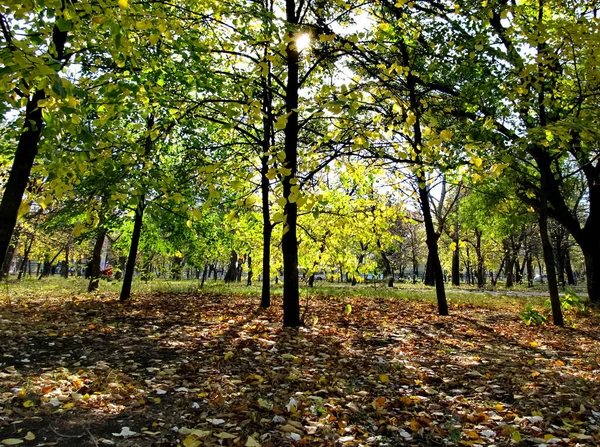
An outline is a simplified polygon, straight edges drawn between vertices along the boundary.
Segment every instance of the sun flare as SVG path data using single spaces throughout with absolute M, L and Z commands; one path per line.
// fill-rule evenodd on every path
M 296 47 L 298 52 L 301 52 L 310 46 L 310 43 L 311 39 L 309 34 L 305 33 L 297 37 L 296 42 Z

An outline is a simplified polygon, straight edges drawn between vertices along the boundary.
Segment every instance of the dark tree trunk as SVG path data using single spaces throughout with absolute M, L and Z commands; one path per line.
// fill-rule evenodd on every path
M 517 262 L 517 260 L 509 254 L 507 254 L 505 260 L 506 269 L 505 267 L 506 275 L 506 288 L 510 288 L 514 286 L 514 280 L 515 262 Z
M 310 287 L 314 287 L 315 275 L 314 273 L 309 276 L 308 285 Z
M 555 236 L 555 254 L 556 264 L 557 282 L 560 287 L 564 288 L 565 284 L 565 272 L 564 255 L 563 228 L 557 228 Z
M 424 284 L 428 286 L 434 286 L 435 284 L 434 266 L 434 262 L 431 258 L 432 255 L 431 252 L 428 252 L 428 256 L 427 261 L 425 267 Z
M 0 267 L 4 264 L 7 252 L 18 217 L 18 213 L 36 155 L 37 155 L 40 138 L 44 124 L 42 113 L 42 108 L 38 106 L 38 102 L 46 99 L 45 89 L 34 90 L 32 96 L 28 96 L 25 108 L 24 122 L 15 153 L 13 163 L 0 203 Z M 66 31 L 61 31 L 56 25 L 53 27 L 52 38 L 54 52 L 53 59 L 60 61 L 65 59 L 65 45 L 68 35 Z
M 528 253 L 526 260 L 527 277 L 528 283 L 528 287 L 532 287 L 533 286 L 534 274 L 533 261 L 533 257 L 532 253 Z
M 477 272 L 476 270 L 477 284 L 478 288 L 483 288 L 485 283 L 485 277 L 484 260 L 483 255 L 481 249 L 481 241 L 482 233 L 478 231 L 475 231 L 476 241 L 475 250 L 476 248 L 477 264 Z
M 248 261 L 247 260 L 248 269 L 247 286 L 251 286 L 252 284 L 253 275 L 252 264 L 252 258 L 250 254 L 247 255 Z
M 387 286 L 389 287 L 393 287 L 394 283 L 394 276 L 392 268 L 391 263 L 387 255 L 384 251 L 381 251 L 381 255 L 384 268 L 383 271 L 384 278 L 387 278 Z M 378 240 L 378 247 L 381 248 L 381 245 Z
M 183 262 L 183 258 L 182 258 L 175 256 L 171 258 L 172 263 L 171 268 L 171 276 L 173 280 L 181 280 L 182 278 Z
M 286 46 L 287 80 L 285 99 L 285 105 L 288 118 L 284 131 L 285 138 L 284 147 L 285 158 L 283 163 L 285 168 L 289 170 L 289 175 L 283 176 L 283 197 L 286 201 L 284 208 L 285 219 L 282 240 L 282 249 L 284 272 L 283 297 L 283 326 L 288 327 L 297 327 L 301 325 L 300 316 L 298 265 L 297 216 L 298 209 L 296 200 L 292 199 L 293 190 L 297 189 L 297 153 L 299 126 L 298 122 L 299 80 L 299 56 L 294 37 L 296 30 L 292 29 L 288 34 L 290 40 Z M 289 25 L 293 27 L 299 23 L 299 16 L 296 10 L 296 0 L 286 0 L 286 18 Z
M 51 260 L 48 253 L 45 255 L 44 264 L 43 268 L 42 273 L 38 278 L 40 280 L 44 277 L 48 277 L 52 273 L 52 266 L 62 251 L 62 248 Z
M 591 302 L 595 304 L 600 304 L 600 249 L 599 249 L 593 245 L 600 245 L 600 240 L 597 236 L 595 241 L 591 241 L 588 247 L 583 251 L 586 268 L 586 278 L 589 297 Z
M 0 282 L 4 278 L 8 278 L 9 273 L 10 271 L 10 267 L 12 263 L 14 255 L 18 246 L 22 227 L 18 227 L 18 229 L 14 231 L 13 236 L 12 234 L 11 242 L 8 248 L 5 259 L 0 272 Z
M 137 254 L 143 223 L 143 217 L 146 205 L 144 195 L 142 195 L 136 208 L 133 232 L 127 263 L 125 269 L 123 283 L 120 295 L 120 301 L 123 302 L 128 301 L 131 295 L 131 290 L 135 268 Z
M 540 208 L 539 220 L 540 234 L 545 262 L 546 266 L 547 278 L 553 317 L 553 323 L 558 326 L 562 326 L 564 325 L 557 280 L 556 275 L 552 245 L 548 235 L 547 212 L 545 209 L 545 203 Z
M 266 214 L 263 202 L 263 250 L 262 273 L 262 278 L 261 301 L 260 307 L 265 309 L 271 306 L 271 291 L 270 284 L 271 278 L 270 273 L 271 261 L 271 247 L 272 227 L 270 220 L 268 208 Z M 266 194 L 263 190 L 263 201 L 266 197 L 267 207 L 268 207 L 268 184 L 266 188 Z
M 501 264 L 497 274 L 496 274 L 494 278 L 493 271 L 490 271 L 492 286 L 496 287 L 499 278 L 502 273 L 503 270 L 506 262 L 506 259 L 504 259 Z
M 453 252 L 452 257 L 452 273 L 451 271 L 452 279 L 452 284 L 455 286 L 460 286 L 460 257 L 458 244 L 457 242 L 456 248 Z
M 31 276 L 31 267 L 32 266 L 28 265 L 29 257 L 35 237 L 32 233 L 29 243 L 26 247 L 24 254 L 23 260 L 19 270 L 18 279 L 19 281 L 25 274 L 26 268 L 29 267 L 30 274 Z
M 203 271 L 202 276 L 200 287 L 201 288 L 203 288 L 205 281 L 207 277 L 209 265 L 205 263 Z
M 570 255 L 569 249 L 565 249 L 565 268 L 567 279 L 567 284 L 570 285 L 575 285 L 576 283 L 575 276 L 574 276 L 571 264 Z
M 243 265 L 245 261 L 243 257 L 240 257 L 239 259 L 238 266 L 236 270 L 236 280 L 237 282 L 241 282 L 243 273 Z
M 89 266 L 90 278 L 88 288 L 88 292 L 92 292 L 98 289 L 101 272 L 100 266 L 102 250 L 106 234 L 106 230 L 100 230 L 98 235 L 93 249 L 91 261 Z
M 63 267 L 62 274 L 65 279 L 68 279 L 69 275 L 69 259 L 70 255 L 69 244 L 67 244 L 65 250 L 65 257 Z
M 430 209 L 428 193 L 426 187 L 425 178 L 419 179 L 419 194 L 426 230 L 426 241 L 429 251 L 428 260 L 431 262 L 434 273 L 438 311 L 439 315 L 447 315 L 449 314 L 445 291 L 445 287 L 443 279 L 443 274 L 439 257 L 437 243 L 439 236 L 435 231 L 432 217 Z M 416 124 L 414 129 L 417 129 Z
M 518 285 L 522 283 L 522 266 L 521 266 L 518 258 L 515 258 L 514 264 L 514 275 L 515 281 Z
M 238 256 L 236 252 L 232 250 L 230 257 L 230 260 L 227 272 L 226 273 L 224 279 L 225 283 L 233 282 L 236 280 L 237 276 L 237 268 Z
M 34 161 L 37 154 L 39 141 L 43 127 L 42 109 L 36 104 L 47 97 L 43 89 L 34 92 L 32 97 L 27 100 L 24 123 L 17 147 L 12 167 L 6 183 L 0 204 L 0 267 L 4 263 L 18 217 L 18 213 Z

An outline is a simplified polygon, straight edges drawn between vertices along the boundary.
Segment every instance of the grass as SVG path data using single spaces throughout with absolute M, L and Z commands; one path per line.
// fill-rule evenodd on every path
M 325 296 L 337 299 L 358 298 L 365 297 L 412 300 L 436 301 L 435 289 L 422 284 L 400 283 L 393 288 L 389 288 L 383 283 L 364 283 L 353 286 L 346 284 L 318 281 L 312 289 L 301 283 L 301 299 L 303 304 L 308 297 Z M 491 308 L 499 308 L 512 307 L 523 308 L 528 305 L 542 305 L 546 299 L 543 286 L 528 288 L 521 287 L 509 290 L 502 288 L 491 290 L 481 290 L 465 285 L 458 287 L 446 285 L 447 297 L 451 305 L 468 305 Z M 0 300 L 17 301 L 34 297 L 43 299 L 58 296 L 70 297 L 86 295 L 88 281 L 81 277 L 65 279 L 55 276 L 40 280 L 29 278 L 19 281 L 13 278 L 0 283 Z M 242 283 L 226 284 L 220 280 L 208 280 L 201 290 L 198 280 L 176 280 L 156 279 L 146 282 L 135 278 L 132 289 L 133 294 L 163 293 L 194 294 L 205 292 L 251 296 L 260 296 L 261 290 L 260 283 L 255 281 L 254 285 L 249 287 Z M 122 282 L 101 280 L 97 296 L 116 296 L 120 291 Z M 272 284 L 272 295 L 282 295 L 282 284 Z

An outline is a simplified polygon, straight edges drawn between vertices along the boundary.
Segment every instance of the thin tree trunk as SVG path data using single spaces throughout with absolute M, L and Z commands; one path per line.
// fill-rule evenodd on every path
M 20 268 L 18 276 L 18 280 L 20 280 L 25 274 L 27 266 L 28 268 L 29 266 L 30 277 L 31 275 L 31 267 L 32 266 L 28 265 L 29 257 L 35 237 L 34 234 L 32 234 L 28 245 L 25 250 L 24 255 L 24 257 Z
M 248 268 L 248 273 L 247 282 L 247 286 L 251 286 L 252 284 L 253 275 L 252 264 L 252 259 L 251 254 L 249 254 L 247 255 L 248 261 L 247 260 Z
M 569 249 L 565 249 L 565 268 L 567 279 L 567 284 L 570 285 L 575 285 L 576 283 L 571 264 L 570 255 Z
M 123 283 L 120 296 L 120 301 L 125 302 L 130 298 L 138 248 L 143 222 L 143 217 L 145 209 L 145 195 L 142 194 L 139 200 L 138 206 L 136 208 L 133 232 L 129 253 L 125 270 Z
M 89 267 L 90 276 L 90 280 L 88 286 L 88 292 L 92 292 L 97 290 L 99 285 L 99 281 L 101 273 L 100 265 L 101 261 L 101 256 L 106 234 L 105 230 L 101 229 L 98 235 L 93 249 L 91 261 Z
M 0 277 L 0 282 L 4 278 L 8 278 L 12 262 L 19 243 L 21 231 L 22 227 L 18 227 L 14 232 L 11 239 L 12 239 L 7 251 L 7 253 L 1 268 Z
M 205 264 L 204 267 L 202 275 L 202 279 L 201 281 L 200 288 L 202 289 L 203 287 L 207 276 L 209 264 Z

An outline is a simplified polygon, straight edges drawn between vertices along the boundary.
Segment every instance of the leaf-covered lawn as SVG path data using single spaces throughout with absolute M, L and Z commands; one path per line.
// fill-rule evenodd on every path
M 438 317 L 431 302 L 352 297 L 349 316 L 344 299 L 321 297 L 311 299 L 304 329 L 282 329 L 280 306 L 257 314 L 258 298 L 207 294 L 160 294 L 138 296 L 130 305 L 121 306 L 113 295 L 97 298 L 34 299 L 0 306 L 0 440 L 6 444 L 76 446 L 224 445 L 243 446 L 312 445 L 511 445 L 520 444 L 593 445 L 600 443 L 600 333 L 597 316 L 578 316 L 576 328 L 526 327 L 518 318 L 519 309 L 451 307 L 452 317 Z

